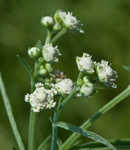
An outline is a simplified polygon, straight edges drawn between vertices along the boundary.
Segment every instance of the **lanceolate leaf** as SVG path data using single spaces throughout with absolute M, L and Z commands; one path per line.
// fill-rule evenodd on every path
M 97 148 L 101 148 L 100 149 L 105 147 L 103 144 L 95 142 L 90 142 L 82 144 L 81 144 L 77 146 L 72 147 L 71 150 L 79 150 L 83 149 L 86 150 L 88 148 L 92 149 L 96 149 L 97 150 Z M 121 149 L 125 150 L 126 149 L 130 149 L 130 139 L 120 139 L 116 140 L 110 140 L 111 144 L 113 144 L 117 149 Z
M 93 140 L 97 142 L 101 143 L 106 146 L 110 149 L 112 150 L 116 150 L 116 148 L 108 141 L 102 137 L 93 132 L 84 130 L 80 128 L 70 124 L 62 122 L 60 122 L 56 123 L 57 126 L 73 132 L 75 132 L 82 135 L 83 136 Z

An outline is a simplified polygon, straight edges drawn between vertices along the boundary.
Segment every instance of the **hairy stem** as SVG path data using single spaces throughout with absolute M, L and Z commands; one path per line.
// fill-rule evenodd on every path
M 51 150 L 56 150 L 57 148 L 57 126 L 55 125 L 59 118 L 59 114 L 56 110 L 54 113 L 52 125 L 52 135 L 51 146 Z
M 98 119 L 105 113 L 107 112 L 115 106 L 120 102 L 126 98 L 130 95 L 130 84 L 128 87 L 117 96 L 101 108 L 89 119 L 84 123 L 83 124 L 82 126 L 81 124 L 81 129 L 88 129 L 92 124 L 93 123 Z M 76 133 L 73 133 L 62 145 L 60 148 L 60 150 L 67 150 L 73 146 L 73 145 L 76 141 L 77 140 L 79 139 L 80 135 Z
M 1 94 L 3 98 L 4 105 L 6 110 L 6 114 L 7 113 L 10 124 L 13 131 L 13 133 L 15 137 L 17 143 L 20 150 L 25 150 L 23 142 L 21 136 L 17 127 L 16 121 L 15 121 L 11 106 L 9 99 L 6 93 L 5 87 L 3 82 L 1 74 L 0 75 L 0 88 Z

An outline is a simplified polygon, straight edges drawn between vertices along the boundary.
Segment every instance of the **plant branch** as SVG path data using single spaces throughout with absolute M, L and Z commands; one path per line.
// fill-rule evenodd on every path
M 1 74 L 0 75 L 0 88 L 1 94 L 3 98 L 4 105 L 6 110 L 6 112 L 8 116 L 9 121 L 13 131 L 16 141 L 20 150 L 25 150 L 23 142 L 20 134 L 15 120 L 14 117 L 11 106 L 9 99 L 6 93 L 5 87 L 3 82 Z
M 115 106 L 120 102 L 126 98 L 130 95 L 130 84 L 128 87 L 117 96 L 101 108 L 89 119 L 84 123 L 83 124 L 81 127 L 81 129 L 88 129 L 92 124 L 93 123 L 98 119 L 104 114 L 114 107 Z M 62 145 L 60 149 L 61 150 L 67 150 L 73 146 L 73 145 L 78 138 L 79 140 L 80 135 L 76 133 L 73 133 Z
M 57 148 L 57 129 L 56 122 L 58 121 L 59 117 L 59 112 L 58 111 L 54 111 L 54 113 L 52 125 L 52 135 L 51 146 L 51 150 L 56 150 Z
M 59 38 L 67 32 L 67 30 L 68 29 L 64 28 L 53 37 L 52 42 L 56 42 Z

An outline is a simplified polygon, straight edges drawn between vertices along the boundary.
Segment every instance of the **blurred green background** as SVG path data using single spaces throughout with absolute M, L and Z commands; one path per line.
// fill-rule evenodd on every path
M 73 101 L 65 107 L 60 119 L 77 125 L 81 124 L 99 108 L 123 90 L 130 82 L 130 73 L 126 72 L 122 67 L 122 65 L 130 65 L 130 0 L 56 0 L 16 0 L 0 0 L 0 71 L 2 72 L 3 76 L 11 102 L 16 120 L 21 133 L 24 139 L 24 142 L 27 143 L 27 128 L 29 113 L 29 105 L 24 102 L 24 96 L 29 90 L 29 79 L 22 65 L 16 60 L 16 54 L 20 53 L 24 56 L 25 60 L 31 63 L 27 55 L 27 49 L 35 44 L 39 40 L 44 40 L 45 36 L 44 28 L 40 24 L 40 20 L 41 16 L 49 15 L 53 15 L 56 10 L 60 9 L 72 11 L 81 21 L 84 25 L 82 29 L 86 30 L 84 35 L 77 33 L 68 33 L 58 41 L 59 46 L 63 55 L 59 64 L 58 67 L 74 80 L 76 78 L 77 70 L 75 62 L 75 57 L 82 54 L 85 50 L 92 55 L 95 60 L 105 59 L 112 62 L 113 66 L 117 71 L 119 76 L 117 84 L 119 88 L 115 89 L 108 89 L 102 90 L 94 96 L 88 99 L 79 99 Z M 113 109 L 93 125 L 91 129 L 107 138 L 130 138 L 130 102 L 128 98 Z M 4 149 L 11 150 L 12 146 L 16 145 L 6 114 L 1 97 L 0 98 L 0 149 Z M 49 120 L 51 113 L 47 111 L 38 114 L 36 140 L 38 145 L 51 131 L 50 121 Z M 64 140 L 70 133 L 60 130 L 60 137 Z

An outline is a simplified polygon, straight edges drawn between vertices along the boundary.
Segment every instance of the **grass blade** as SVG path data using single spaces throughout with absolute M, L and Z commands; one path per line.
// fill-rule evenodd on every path
M 20 150 L 25 150 L 23 142 L 21 136 L 17 127 L 16 122 L 14 118 L 14 117 L 11 106 L 9 99 L 6 93 L 5 87 L 3 82 L 1 74 L 0 75 L 0 90 L 3 100 L 7 115 L 8 115 L 8 118 L 14 134 L 15 138 Z

